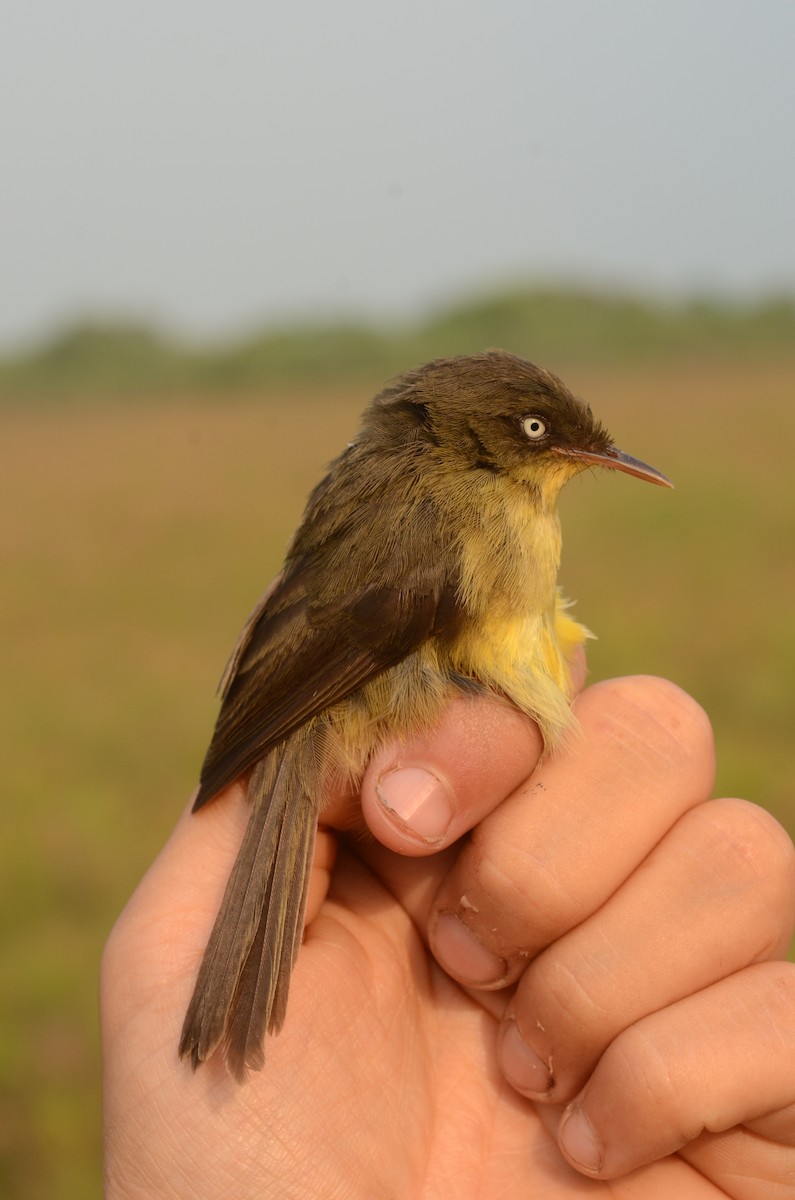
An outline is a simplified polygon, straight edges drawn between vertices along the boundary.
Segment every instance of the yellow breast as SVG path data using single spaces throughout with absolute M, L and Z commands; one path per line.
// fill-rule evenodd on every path
M 472 675 L 504 694 L 538 721 L 548 747 L 557 745 L 570 722 L 571 675 L 570 666 L 573 650 L 587 638 L 589 632 L 570 616 L 556 585 L 561 550 L 560 527 L 556 509 L 527 488 L 497 478 L 481 491 L 478 519 L 465 523 L 460 545 L 461 595 L 470 619 L 450 652 L 453 669 Z

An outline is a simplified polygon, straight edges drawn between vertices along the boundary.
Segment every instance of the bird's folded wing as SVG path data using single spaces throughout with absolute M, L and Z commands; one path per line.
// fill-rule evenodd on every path
M 222 682 L 223 703 L 201 774 L 200 790 L 193 808 L 200 807 L 306 722 L 408 656 L 430 637 L 451 632 L 460 616 L 455 587 L 437 561 L 396 584 L 381 583 L 318 605 L 312 603 L 301 581 L 300 567 L 281 576 L 263 598 L 242 633 Z

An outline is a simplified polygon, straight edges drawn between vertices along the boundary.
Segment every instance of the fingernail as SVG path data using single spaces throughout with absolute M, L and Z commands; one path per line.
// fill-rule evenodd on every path
M 499 1055 L 502 1071 L 509 1083 L 524 1094 L 531 1094 L 537 1097 L 548 1096 L 553 1086 L 554 1080 L 549 1064 L 544 1062 L 520 1034 L 515 1020 L 509 1019 L 505 1026 L 500 1045 Z
M 577 1104 L 572 1104 L 565 1111 L 558 1132 L 558 1139 L 569 1158 L 576 1164 L 590 1172 L 597 1173 L 603 1168 L 604 1152 L 596 1137 L 590 1122 Z
M 381 776 L 376 785 L 376 792 L 381 803 L 407 827 L 425 841 L 431 843 L 441 841 L 448 829 L 454 815 L 452 803 L 445 787 L 437 777 L 425 769 L 414 767 L 405 767 L 390 771 Z
M 444 913 L 437 918 L 432 937 L 433 951 L 439 962 L 448 972 L 462 982 L 478 986 L 495 985 L 507 975 L 507 963 L 483 946 L 463 923 L 454 914 Z

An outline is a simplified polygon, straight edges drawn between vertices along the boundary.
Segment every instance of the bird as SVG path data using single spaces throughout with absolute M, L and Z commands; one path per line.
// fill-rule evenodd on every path
M 265 1064 L 264 1035 L 279 1033 L 285 1020 L 290 979 L 302 938 L 307 885 L 319 812 L 334 779 L 358 785 L 370 756 L 388 739 L 430 730 L 453 696 L 480 692 L 502 696 L 539 724 L 546 755 L 559 748 L 572 724 L 572 657 L 589 632 L 573 616 L 557 585 L 562 541 L 556 502 L 564 483 L 588 468 L 614 469 L 658 485 L 673 486 L 658 470 L 618 449 L 590 409 L 552 373 L 504 350 L 434 360 L 400 375 L 378 393 L 364 412 L 360 429 L 311 493 L 281 570 L 242 629 L 220 684 L 221 707 L 203 764 L 193 812 L 216 800 L 233 781 L 244 779 L 250 810 L 247 828 L 201 963 L 180 1039 L 179 1054 L 196 1068 L 220 1047 L 231 1075 L 239 1081 Z

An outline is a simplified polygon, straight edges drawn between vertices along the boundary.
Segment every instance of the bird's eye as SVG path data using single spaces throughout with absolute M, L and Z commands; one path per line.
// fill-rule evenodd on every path
M 547 427 L 545 422 L 538 416 L 531 415 L 523 419 L 522 423 L 522 427 L 525 434 L 530 440 L 537 441 L 545 436 L 547 432 Z

